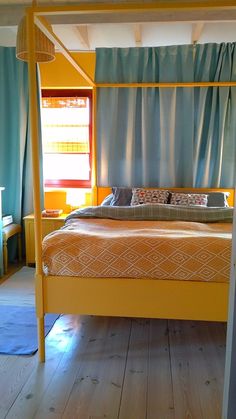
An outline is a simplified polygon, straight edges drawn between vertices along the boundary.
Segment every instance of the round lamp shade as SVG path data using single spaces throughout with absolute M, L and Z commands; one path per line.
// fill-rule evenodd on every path
M 49 62 L 55 60 L 55 47 L 54 45 L 39 28 L 35 24 L 35 46 L 36 62 Z M 18 28 L 16 44 L 16 57 L 20 60 L 24 61 L 28 61 L 27 35 L 26 17 L 23 17 L 19 24 Z

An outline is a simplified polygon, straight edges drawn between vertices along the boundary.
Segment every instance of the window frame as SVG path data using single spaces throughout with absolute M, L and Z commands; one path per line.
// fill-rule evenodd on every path
M 93 95 L 92 89 L 41 89 L 41 98 L 54 97 L 87 97 L 89 101 L 89 151 L 90 149 L 89 156 L 89 166 L 90 164 L 89 179 L 87 180 L 63 179 L 44 179 L 44 187 L 52 188 L 91 188 L 92 170 L 92 133 L 93 129 L 92 124 L 93 119 L 92 114 L 92 99 Z

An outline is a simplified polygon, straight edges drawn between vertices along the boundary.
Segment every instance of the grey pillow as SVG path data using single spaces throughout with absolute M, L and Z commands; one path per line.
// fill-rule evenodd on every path
M 227 196 L 228 198 L 229 194 L 228 192 L 210 192 L 208 195 L 207 206 L 210 207 L 228 207 Z
M 101 204 L 101 206 L 110 206 L 111 204 L 111 202 L 113 198 L 113 194 L 112 193 L 110 194 L 104 198 L 104 199 Z
M 130 206 L 132 195 L 132 188 L 118 187 L 114 187 L 112 188 L 113 196 L 112 200 L 110 204 L 112 206 Z

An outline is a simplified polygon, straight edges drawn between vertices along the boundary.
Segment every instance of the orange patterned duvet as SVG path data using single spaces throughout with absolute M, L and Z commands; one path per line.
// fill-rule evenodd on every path
M 169 279 L 184 280 L 195 280 L 225 282 L 229 280 L 230 268 L 232 225 L 225 223 L 203 223 L 180 221 L 125 221 L 106 219 L 74 219 L 67 222 L 67 226 L 62 229 L 53 232 L 44 238 L 43 247 L 44 272 L 48 275 L 79 276 L 84 277 L 116 277 Z

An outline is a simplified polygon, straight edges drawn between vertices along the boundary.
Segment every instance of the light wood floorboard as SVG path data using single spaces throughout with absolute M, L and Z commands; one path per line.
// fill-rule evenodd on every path
M 146 418 L 147 392 L 148 362 L 148 357 L 149 331 L 150 321 L 145 319 L 133 319 L 130 339 L 127 357 L 127 363 L 125 373 L 119 416 L 121 419 L 125 419 L 132 416 L 137 419 Z
M 117 419 L 220 419 L 221 413 L 225 348 L 225 327 L 220 323 L 136 319 L 63 315 L 56 323 L 46 340 L 46 348 L 47 360 L 45 364 L 38 364 L 37 355 L 30 357 L 0 355 L 0 418 L 14 419 L 98 419 L 102 418 Z
M 118 411 L 121 394 L 124 370 L 125 366 L 128 341 L 131 321 L 127 319 L 120 318 L 101 318 L 95 320 L 97 324 L 97 329 L 93 338 L 88 343 L 85 353 L 82 358 L 82 364 L 73 387 L 64 413 L 63 418 L 95 418 L 99 417 L 112 418 L 118 417 Z M 99 363 L 97 361 L 99 356 Z
M 0 277 L 0 285 L 4 283 L 7 279 L 24 266 L 24 262 L 18 262 L 14 264 L 13 263 L 9 264 L 8 269 L 8 273 L 3 275 L 4 276 Z
M 77 331 L 76 323 L 81 320 L 70 316 L 62 316 L 56 323 L 51 332 L 47 341 L 47 362 L 41 365 L 38 361 L 37 355 L 32 357 L 35 362 L 28 380 L 25 381 L 24 385 L 13 403 L 9 412 L 7 418 L 23 419 L 32 418 L 35 416 L 36 412 L 40 405 L 41 401 L 47 390 L 57 370 L 61 364 L 63 357 L 70 353 L 74 335 Z M 53 399 L 54 392 L 52 392 L 51 396 Z
M 175 415 L 176 418 L 208 419 L 220 418 L 223 390 L 224 351 L 217 351 L 217 346 L 226 341 L 221 324 L 198 322 L 169 321 L 170 333 L 171 368 L 173 380 L 173 388 Z M 216 327 L 219 332 L 217 340 L 215 335 Z M 214 339 L 209 339 L 210 333 L 214 335 Z
M 37 356 L 16 356 L 0 355 L 0 419 L 152 419 L 221 419 L 225 354 L 226 328 L 225 323 L 177 321 L 86 316 L 62 315 L 57 321 L 46 339 L 46 364 L 39 364 Z
M 174 406 L 172 386 L 172 381 L 170 357 L 169 335 L 167 321 L 165 320 L 151 320 L 150 323 L 149 348 L 148 382 L 147 397 L 147 419 L 175 419 L 174 410 Z

